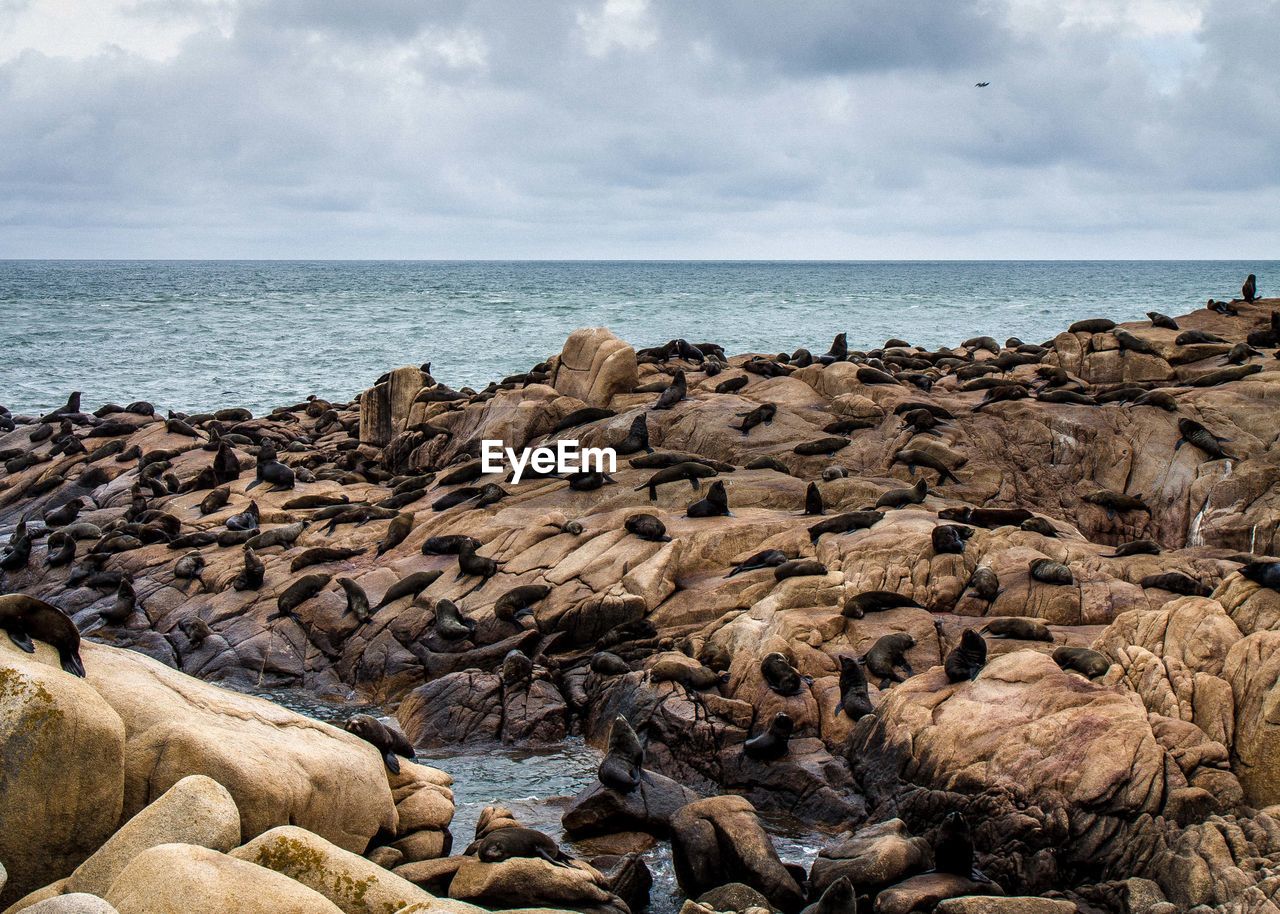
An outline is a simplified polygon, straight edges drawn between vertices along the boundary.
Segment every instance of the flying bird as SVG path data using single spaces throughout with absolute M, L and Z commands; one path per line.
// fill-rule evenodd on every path
M 985 81 L 981 82 L 975 83 L 975 87 L 982 88 L 988 87 L 991 83 Z

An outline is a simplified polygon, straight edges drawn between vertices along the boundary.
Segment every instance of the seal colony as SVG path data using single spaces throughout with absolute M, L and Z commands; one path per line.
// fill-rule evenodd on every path
M 68 674 L 96 676 L 78 641 L 128 648 L 192 676 L 242 689 L 291 686 L 374 701 L 395 719 L 361 716 L 347 724 L 397 784 L 437 749 L 474 741 L 551 746 L 576 733 L 606 752 L 598 784 L 568 804 L 563 823 L 569 839 L 642 834 L 671 842 L 682 890 L 706 910 L 939 911 L 1253 911 L 1279 904 L 1280 773 L 1269 760 L 1280 732 L 1268 713 L 1280 658 L 1279 300 L 1256 297 L 1256 277 L 1244 298 L 1126 325 L 1090 318 L 1041 343 L 978 337 L 932 351 L 898 340 L 857 351 L 842 332 L 824 352 L 729 355 L 714 342 L 680 340 L 639 352 L 603 329 L 575 331 L 559 355 L 480 390 L 452 390 L 421 365 L 392 370 L 350 404 L 310 399 L 257 418 L 240 409 L 164 417 L 146 402 L 83 411 L 80 394 L 44 417 L 0 414 L 0 622 L 18 655 L 47 642 Z M 538 904 L 588 912 L 636 910 L 648 896 L 635 853 L 622 868 L 564 847 L 494 806 L 462 855 L 371 837 L 359 852 L 427 890 L 497 908 Z M 552 449 L 563 436 L 619 453 L 616 471 L 560 473 L 529 466 L 521 481 L 483 472 L 481 442 Z M 833 835 L 807 873 L 780 863 L 755 811 L 789 815 Z M 480 892 L 475 865 L 526 875 Z M 749 887 L 751 902 L 716 893 L 728 882 Z M 953 905 L 966 896 L 983 896 L 981 909 Z

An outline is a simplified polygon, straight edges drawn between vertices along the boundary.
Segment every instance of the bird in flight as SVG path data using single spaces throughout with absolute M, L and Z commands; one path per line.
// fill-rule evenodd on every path
M 975 87 L 982 88 L 988 87 L 991 83 L 985 81 L 981 82 L 975 83 Z

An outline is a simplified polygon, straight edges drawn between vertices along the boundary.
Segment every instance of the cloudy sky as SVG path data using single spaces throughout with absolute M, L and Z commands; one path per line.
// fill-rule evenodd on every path
M 1280 1 L 1251 0 L 535 0 L 0 0 L 0 257 L 693 258 L 1280 258 Z

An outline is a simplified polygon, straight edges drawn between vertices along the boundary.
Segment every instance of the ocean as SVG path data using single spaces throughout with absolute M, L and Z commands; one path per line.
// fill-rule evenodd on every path
M 241 405 L 258 413 L 314 395 L 347 401 L 389 368 L 430 361 L 435 378 L 454 387 L 480 387 L 557 354 L 569 331 L 602 324 L 637 347 L 658 345 L 674 337 L 719 342 L 730 352 L 826 351 L 836 333 L 847 332 L 850 348 L 871 348 L 894 336 L 924 346 L 952 345 L 980 333 L 1042 342 L 1083 316 L 1138 320 L 1150 309 L 1176 315 L 1203 306 L 1207 299 L 1236 297 L 1246 274 L 1256 272 L 1263 295 L 1280 262 L 534 262 L 0 261 L 0 403 L 16 413 L 40 413 L 62 404 L 71 389 L 83 390 L 85 407 L 145 399 L 162 408 L 190 412 Z

